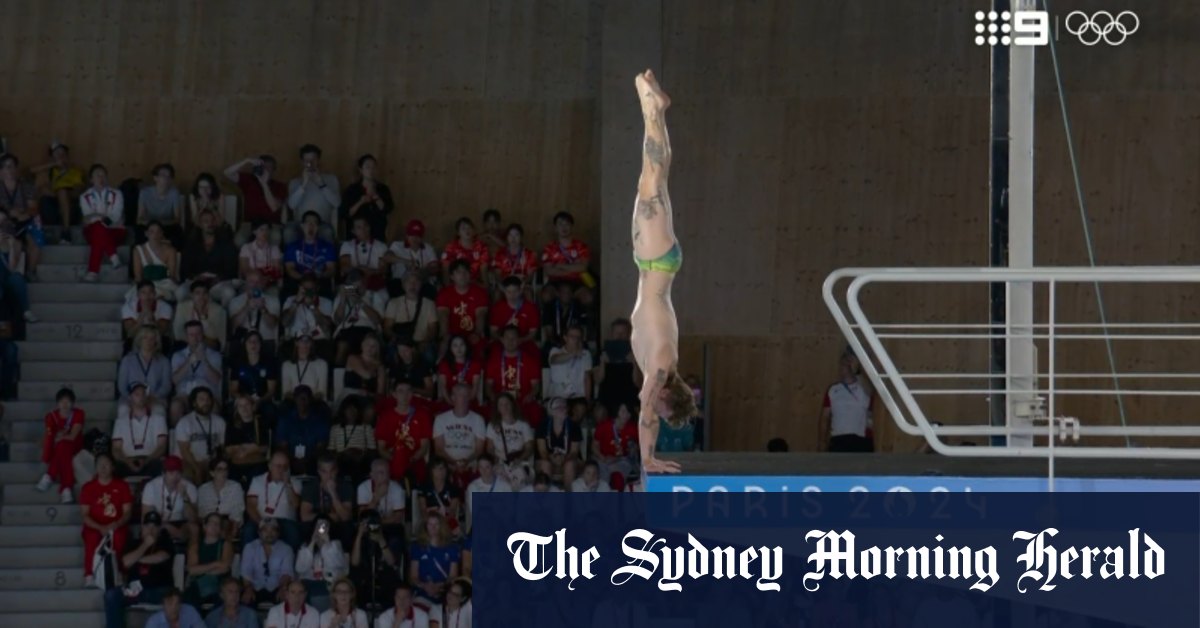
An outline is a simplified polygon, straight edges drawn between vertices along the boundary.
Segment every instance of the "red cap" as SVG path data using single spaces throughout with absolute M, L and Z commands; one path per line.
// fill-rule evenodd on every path
M 164 459 L 163 466 L 164 471 L 182 471 L 183 465 L 181 458 L 177 456 L 168 456 Z
M 422 221 L 416 219 L 408 221 L 406 228 L 406 236 L 423 237 L 425 233 L 425 226 Z

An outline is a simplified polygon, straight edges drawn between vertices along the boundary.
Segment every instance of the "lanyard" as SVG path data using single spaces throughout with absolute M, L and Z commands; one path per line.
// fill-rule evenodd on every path
M 0 188 L 3 188 L 7 201 L 7 207 L 11 210 L 23 210 L 25 207 L 18 207 L 17 204 L 18 199 L 24 200 L 24 194 L 19 181 L 14 182 L 14 190 L 10 193 L 7 188 L 7 185 L 0 185 Z
M 63 432 L 69 432 L 72 426 L 74 417 L 74 408 L 68 412 L 66 417 L 61 416 L 63 415 L 59 411 L 59 415 L 63 420 Z
M 494 493 L 495 489 L 497 483 L 498 477 L 494 477 L 492 481 L 488 491 L 490 493 Z
M 196 423 L 204 433 L 206 445 L 206 453 L 210 453 L 212 445 L 212 435 L 211 437 L 213 420 L 211 414 L 209 417 L 209 424 L 207 430 L 204 426 L 199 415 L 193 413 Z
M 168 490 L 164 479 L 162 486 L 162 492 L 164 509 L 164 513 L 170 522 L 170 518 L 174 513 L 174 508 L 179 496 L 179 491 L 178 487 L 168 498 Z
M 469 383 L 466 377 L 470 364 L 470 359 L 465 359 L 458 373 L 455 378 L 455 383 Z
M 143 362 L 140 352 L 134 356 L 138 363 L 140 369 L 143 374 L 143 383 L 149 384 L 149 373 L 154 362 L 152 357 L 149 362 Z
M 374 248 L 374 242 L 373 240 L 369 242 L 360 242 L 352 248 L 353 267 L 357 267 L 369 266 Z M 360 263 L 359 256 L 360 252 L 365 253 L 367 265 Z
M 361 426 L 359 425 L 355 425 L 347 432 L 345 427 L 343 430 L 344 442 L 343 447 L 348 449 L 351 445 L 350 444 L 353 440 L 358 430 Z
M 312 363 L 312 360 L 305 360 L 303 370 L 300 369 L 299 363 L 296 363 L 296 368 L 298 376 L 298 383 L 303 383 L 307 372 Z
M 566 421 L 571 419 L 565 419 L 562 428 L 562 444 L 561 451 L 565 452 L 569 450 L 569 426 Z M 546 438 L 548 447 L 553 451 L 557 451 L 553 445 L 553 441 L 555 430 L 552 418 L 549 423 L 549 427 Z
M 561 241 L 557 241 L 557 245 L 564 259 L 564 263 L 573 263 L 575 258 L 570 252 L 569 250 L 562 245 Z
M 515 305 L 509 305 L 512 313 L 507 323 L 509 325 L 519 326 L 519 315 L 524 304 L 524 300 L 521 296 Z
M 281 482 L 283 486 L 275 499 L 274 503 L 267 510 L 267 514 L 272 515 L 274 514 L 278 507 L 284 494 L 289 490 L 286 482 Z M 265 491 L 269 500 L 270 481 L 268 482 Z
M 573 321 L 574 315 L 574 305 L 573 303 L 568 306 L 566 324 L 564 325 L 562 321 L 562 303 L 559 299 L 555 301 L 556 313 L 556 335 L 562 336 L 564 327 L 570 327 Z
M 148 429 L 151 419 L 148 412 L 144 418 L 144 425 L 142 434 L 140 440 L 133 440 L 133 421 L 140 417 L 132 416 L 131 412 L 130 421 L 130 435 L 135 451 L 143 449 L 148 435 Z

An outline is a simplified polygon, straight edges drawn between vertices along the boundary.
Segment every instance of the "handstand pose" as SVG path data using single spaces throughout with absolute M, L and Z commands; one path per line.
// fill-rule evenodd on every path
M 678 372 L 678 326 L 670 295 L 674 276 L 682 266 L 682 253 L 673 229 L 672 213 L 667 187 L 671 153 L 665 122 L 665 111 L 671 103 L 650 70 L 635 78 L 645 124 L 642 165 L 632 223 L 634 260 L 639 268 L 638 298 L 631 317 L 633 328 L 631 343 L 635 358 L 644 375 L 644 381 L 640 396 L 639 434 L 643 471 L 677 473 L 680 469 L 678 463 L 658 459 L 654 456 L 660 416 L 674 426 L 682 424 L 698 414 L 693 393 Z

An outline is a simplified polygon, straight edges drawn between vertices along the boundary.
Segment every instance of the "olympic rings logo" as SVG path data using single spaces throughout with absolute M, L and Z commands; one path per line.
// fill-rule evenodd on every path
M 1131 11 L 1123 11 L 1115 16 L 1107 11 L 1099 11 L 1090 16 L 1085 12 L 1076 10 L 1067 15 L 1064 24 L 1067 32 L 1078 37 L 1081 43 L 1088 46 L 1092 46 L 1104 41 L 1113 46 L 1123 44 L 1127 37 L 1135 33 L 1140 25 L 1139 17 Z

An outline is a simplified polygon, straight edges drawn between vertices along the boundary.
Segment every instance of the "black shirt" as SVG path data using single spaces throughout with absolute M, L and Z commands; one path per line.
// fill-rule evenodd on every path
M 541 323 L 543 327 L 550 327 L 550 333 L 545 340 L 551 345 L 559 345 L 569 326 L 576 325 L 583 327 L 585 342 L 592 338 L 591 330 L 592 316 L 588 308 L 582 305 L 573 299 L 567 302 L 561 302 L 556 298 L 543 306 L 541 314 Z
M 301 500 L 312 505 L 314 513 L 331 516 L 333 511 L 332 502 L 329 496 L 320 486 L 320 481 L 315 482 L 306 482 L 301 493 Z M 352 510 L 354 505 L 354 488 L 349 481 L 339 478 L 336 482 L 336 491 L 339 498 L 343 503 L 349 504 Z
M 238 253 L 232 241 L 218 233 L 215 238 L 212 250 L 205 249 L 203 237 L 198 234 L 188 242 L 182 253 L 181 274 L 185 280 L 190 280 L 203 273 L 211 273 L 223 280 L 228 280 L 236 278 L 238 273 Z
M 249 395 L 266 396 L 269 380 L 279 381 L 280 375 L 280 368 L 278 362 L 270 357 L 260 355 L 257 364 L 251 365 L 246 358 L 240 358 L 231 365 L 230 374 L 231 381 L 237 381 L 239 388 L 239 393 Z
M 426 484 L 417 490 L 419 497 L 424 499 L 425 508 L 437 508 L 440 506 L 450 507 L 450 502 L 454 499 L 461 499 L 461 492 L 447 480 L 442 490 L 436 491 L 431 482 Z
M 578 424 L 568 418 L 564 421 L 562 431 L 554 432 L 554 422 L 552 418 L 548 417 L 543 420 L 538 429 L 537 438 L 546 444 L 550 453 L 560 452 L 566 454 L 571 443 L 580 443 L 582 439 L 582 433 Z
M 415 357 L 412 363 L 404 363 L 397 357 L 394 363 L 388 367 L 389 378 L 393 383 L 403 381 L 407 382 L 417 391 L 425 390 L 426 378 L 432 377 L 434 371 L 419 357 Z
M 139 580 L 144 588 L 148 589 L 155 588 L 163 588 L 173 586 L 174 581 L 173 570 L 174 546 L 166 530 L 160 530 L 159 534 L 154 546 L 143 555 L 148 556 L 163 552 L 168 553 L 168 558 L 162 562 L 154 564 L 137 563 L 130 568 L 129 581 Z
M 386 241 L 386 234 L 387 218 L 394 207 L 393 199 L 388 186 L 377 181 L 375 185 L 375 192 L 383 202 L 382 210 L 374 201 L 363 204 L 354 216 L 366 218 L 373 237 L 381 241 Z M 340 217 L 350 223 L 349 209 L 359 202 L 365 194 L 365 189 L 361 181 L 349 185 L 342 193 L 342 202 L 339 212 Z
M 253 444 L 264 446 L 268 446 L 268 427 L 261 418 L 255 418 L 254 422 L 246 423 L 236 416 L 227 422 L 225 434 L 225 446 L 231 446 Z

